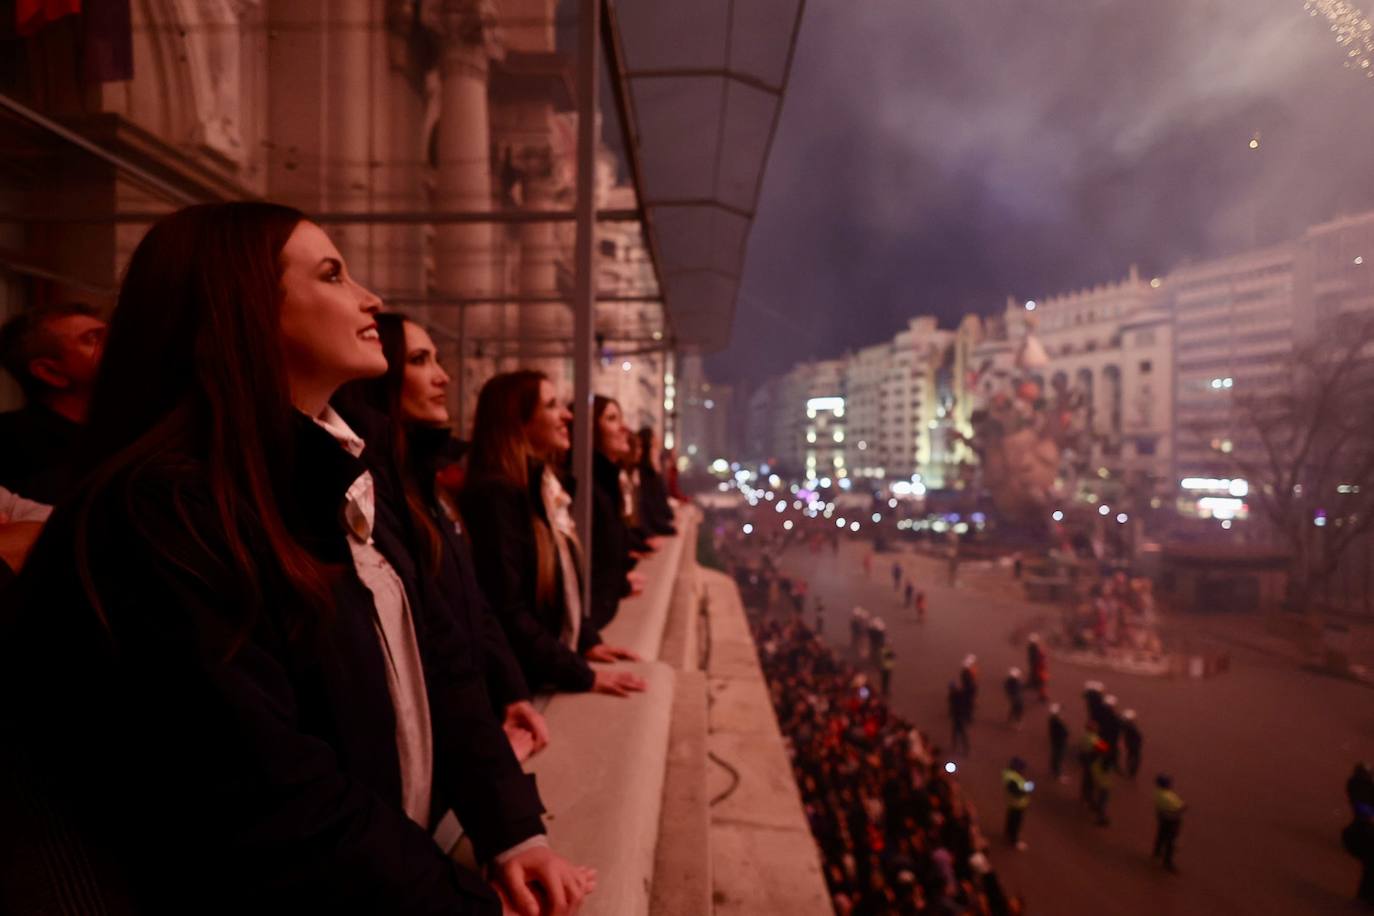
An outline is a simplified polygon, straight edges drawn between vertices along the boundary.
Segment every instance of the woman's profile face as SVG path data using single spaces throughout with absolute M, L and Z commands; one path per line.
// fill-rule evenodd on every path
M 552 383 L 545 379 L 540 382 L 539 399 L 532 416 L 525 424 L 524 429 L 529 446 L 536 455 L 547 457 L 570 448 L 570 434 L 569 425 L 572 419 L 571 413 L 559 399 Z
M 437 360 L 437 350 L 431 337 L 424 328 L 407 320 L 403 325 L 405 340 L 404 367 L 400 400 L 402 416 L 406 422 L 434 426 L 448 425 L 447 388 L 451 379 Z
M 336 389 L 348 381 L 382 375 L 387 367 L 374 317 L 381 305 L 380 299 L 351 277 L 338 250 L 319 226 L 304 220 L 294 230 L 282 250 L 282 296 L 280 322 L 285 362 L 294 400 L 301 409 L 321 409 Z
M 629 453 L 628 429 L 624 426 L 622 412 L 617 402 L 610 402 L 597 422 L 596 437 L 599 449 L 611 460 L 619 461 Z

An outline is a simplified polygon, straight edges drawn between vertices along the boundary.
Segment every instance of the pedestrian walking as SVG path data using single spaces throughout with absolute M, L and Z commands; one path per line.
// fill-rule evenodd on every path
M 1177 872 L 1174 862 L 1175 844 L 1181 828 L 1182 816 L 1186 806 L 1180 796 L 1173 791 L 1172 777 L 1160 773 L 1156 778 L 1155 805 L 1157 828 L 1152 857 L 1161 860 L 1167 871 Z
M 950 745 L 951 753 L 959 753 L 961 746 L 964 754 L 971 752 L 967 730 L 968 721 L 967 700 L 966 693 L 959 683 L 951 681 L 948 686 L 947 700 L 948 710 L 951 721 L 951 740 Z
M 1107 694 L 1099 705 L 1098 728 L 1100 736 L 1108 745 L 1108 755 L 1110 764 L 1114 770 L 1119 770 L 1119 749 L 1121 733 L 1121 720 L 1117 711 L 1118 699 L 1113 695 Z
M 967 718 L 970 724 L 976 710 L 977 682 L 976 655 L 970 654 L 965 657 L 960 673 L 960 684 L 966 698 Z
M 1096 723 L 1105 689 L 1102 681 L 1090 680 L 1085 682 L 1083 695 L 1086 707 L 1087 717 Z
M 1013 757 L 1002 774 L 1002 778 L 1006 799 L 1005 835 L 1008 844 L 1023 852 L 1028 846 L 1020 837 L 1025 815 L 1031 800 L 1031 795 L 1035 787 L 1033 781 L 1028 780 L 1025 775 L 1026 767 L 1025 763 L 1020 757 Z
M 1086 725 L 1084 733 L 1079 743 L 1078 756 L 1080 767 L 1080 799 L 1084 804 L 1092 805 L 1094 796 L 1092 773 L 1092 765 L 1095 752 L 1094 748 L 1100 739 L 1095 721 L 1089 720 Z
M 1027 650 L 1027 659 L 1029 678 L 1029 684 L 1036 692 L 1041 702 L 1046 702 L 1048 698 L 1047 690 L 1048 674 L 1048 667 L 1047 656 L 1041 644 L 1039 633 L 1031 633 L 1028 639 Z
M 1103 740 L 1099 739 L 1094 746 L 1094 754 L 1090 767 L 1093 789 L 1093 808 L 1096 815 L 1097 826 L 1105 827 L 1110 823 L 1107 810 L 1112 784 L 1114 770 L 1109 745 Z
M 882 650 L 885 644 L 886 630 L 885 621 L 877 614 L 872 615 L 868 624 L 869 653 L 875 662 L 880 660 Z
M 865 646 L 865 638 L 868 626 L 869 612 L 861 606 L 855 605 L 851 612 L 850 624 L 851 640 L 851 651 L 856 655 L 862 657 Z
M 915 599 L 917 616 L 918 623 L 924 623 L 926 612 L 926 597 L 924 591 L 918 591 Z
M 1019 729 L 1024 712 L 1024 706 L 1022 694 L 1022 673 L 1019 668 L 1013 667 L 1008 670 L 1008 675 L 1004 681 L 1004 688 L 1009 704 L 1009 712 L 1008 721 L 1015 727 Z
M 891 677 L 895 666 L 895 653 L 891 646 L 884 645 L 881 650 L 879 663 L 880 667 L 880 680 L 882 693 L 885 699 L 890 696 Z
M 1140 767 L 1143 738 L 1138 725 L 1136 711 L 1128 709 L 1121 715 L 1121 739 L 1125 752 L 1125 772 L 1128 777 L 1135 778 Z
M 1066 749 L 1069 735 L 1068 729 L 1060 714 L 1061 708 L 1057 702 L 1049 707 L 1049 716 L 1048 727 L 1050 747 L 1050 771 L 1059 782 L 1064 782 L 1065 778 L 1062 771 L 1064 754 Z
M 1374 807 L 1362 803 L 1355 806 L 1353 821 L 1342 831 L 1341 839 L 1345 850 L 1361 863 L 1361 879 L 1356 892 L 1356 900 L 1366 904 L 1374 904 Z
M 894 591 L 898 591 L 900 587 L 903 573 L 902 567 L 899 561 L 894 561 L 891 570 Z
M 913 607 L 915 591 L 914 585 L 911 581 L 907 581 L 904 592 L 904 608 L 909 609 Z

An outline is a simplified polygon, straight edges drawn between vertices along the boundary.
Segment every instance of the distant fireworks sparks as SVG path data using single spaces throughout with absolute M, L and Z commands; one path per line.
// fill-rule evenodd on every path
M 1305 0 L 1304 9 L 1313 17 L 1321 16 L 1326 19 L 1338 45 L 1345 50 L 1344 67 L 1362 72 L 1366 78 L 1374 79 L 1374 26 L 1361 10 L 1345 0 Z

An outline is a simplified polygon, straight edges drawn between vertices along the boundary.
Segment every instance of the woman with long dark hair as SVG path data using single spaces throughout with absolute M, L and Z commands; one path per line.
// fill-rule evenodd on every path
M 435 484 L 441 465 L 457 460 L 458 445 L 451 435 L 447 395 L 450 378 L 438 360 L 438 350 L 426 328 L 398 313 L 382 313 L 375 317 L 388 369 L 382 377 L 350 383 L 334 400 L 347 417 L 352 410 L 372 409 L 388 426 L 382 440 L 390 444 L 390 463 L 401 471 L 402 490 L 427 570 L 439 580 L 441 595 L 452 612 L 460 616 L 467 630 L 479 636 L 488 691 L 517 757 L 523 761 L 547 745 L 548 733 L 543 717 L 530 702 L 531 692 L 498 619 L 487 605 L 477 581 L 471 552 L 455 502 Z
M 660 454 L 658 437 L 653 427 L 645 426 L 638 431 L 637 436 L 640 443 L 639 482 L 640 519 L 652 535 L 672 536 L 677 534 L 667 486 L 660 470 Z
M 636 658 L 631 651 L 602 644 L 597 628 L 582 607 L 580 583 L 585 574 L 581 543 L 572 521 L 570 499 L 551 466 L 570 446 L 568 424 L 571 417 L 548 378 L 539 372 L 524 370 L 493 376 L 479 392 L 462 509 L 470 531 L 480 582 L 491 606 L 498 615 L 531 684 L 572 692 L 592 690 L 622 696 L 645 688 L 645 680 L 630 672 L 591 667 L 588 663 Z
M 327 235 L 295 210 L 264 202 L 188 207 L 156 223 L 132 254 L 114 314 L 89 418 L 82 480 L 71 500 L 57 508 L 9 598 L 3 637 L 8 752 L 25 810 L 53 811 L 79 849 L 67 862 L 89 862 L 103 891 L 147 912 L 275 912 L 498 913 L 503 904 L 483 880 L 448 861 L 428 835 L 431 817 L 452 806 L 495 876 L 495 890 L 528 913 L 539 911 L 533 881 L 555 913 L 573 910 L 595 878 L 551 854 L 543 837 L 539 796 L 510 751 L 450 616 L 437 610 L 359 455 L 364 446 L 328 404 L 341 384 L 386 371 L 374 319 L 380 301 L 354 280 Z
M 598 395 L 593 400 L 593 481 L 594 485 L 591 606 L 590 617 L 598 629 L 609 623 L 617 613 L 620 601 L 635 591 L 629 578 L 635 560 L 630 551 L 649 546 L 636 542 L 626 521 L 626 495 L 622 485 L 622 463 L 630 451 L 630 438 L 619 403 L 615 399 Z

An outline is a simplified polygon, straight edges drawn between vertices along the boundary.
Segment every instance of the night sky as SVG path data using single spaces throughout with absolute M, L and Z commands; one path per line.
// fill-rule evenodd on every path
M 915 314 L 934 314 L 949 327 L 964 313 L 1000 311 L 1006 296 L 1040 297 L 1122 277 L 1133 262 L 1149 277 L 1180 264 L 1294 236 L 1311 223 L 1374 207 L 1374 81 L 1342 67 L 1347 49 L 1338 47 L 1326 21 L 1304 13 L 1302 0 L 809 0 L 750 246 L 730 348 L 708 361 L 717 381 L 759 380 L 804 359 L 827 357 L 887 338 Z M 1259 151 L 1247 146 L 1258 132 Z

